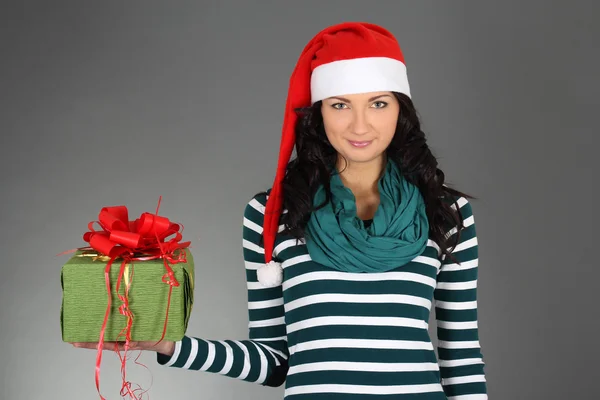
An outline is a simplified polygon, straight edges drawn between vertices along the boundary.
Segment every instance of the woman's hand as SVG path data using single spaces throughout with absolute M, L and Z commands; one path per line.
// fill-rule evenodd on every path
M 128 344 L 130 345 L 129 350 L 138 351 L 138 350 L 153 351 L 169 356 L 173 355 L 175 347 L 175 342 L 171 341 L 162 341 L 157 346 L 155 341 L 132 341 Z M 121 341 L 117 342 L 104 342 L 102 350 L 115 351 L 117 343 L 120 351 L 124 351 L 125 342 Z M 77 348 L 94 349 L 95 351 L 98 347 L 98 342 L 71 342 L 72 345 Z

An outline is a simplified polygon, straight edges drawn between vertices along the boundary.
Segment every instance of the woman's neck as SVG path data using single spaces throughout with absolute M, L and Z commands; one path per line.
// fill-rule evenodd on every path
M 383 156 L 369 162 L 361 163 L 348 163 L 341 157 L 337 163 L 337 168 L 340 172 L 340 177 L 344 185 L 350 189 L 357 198 L 359 197 L 363 198 L 378 195 L 378 182 L 385 166 L 386 159 Z

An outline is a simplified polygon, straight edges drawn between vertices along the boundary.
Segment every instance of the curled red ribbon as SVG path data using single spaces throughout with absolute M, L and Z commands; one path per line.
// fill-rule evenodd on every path
M 184 225 L 171 222 L 168 218 L 157 215 L 162 197 L 160 196 L 155 214 L 144 213 L 134 221 L 130 221 L 128 215 L 128 209 L 124 206 L 105 207 L 100 210 L 98 221 L 91 221 L 88 225 L 89 231 L 83 235 L 83 239 L 88 242 L 91 248 L 110 258 L 105 268 L 105 279 L 108 296 L 108 303 L 100 334 L 97 352 L 95 374 L 95 381 L 98 393 L 101 399 L 106 400 L 100 393 L 100 371 L 105 331 L 111 308 L 111 288 L 109 275 L 113 262 L 118 258 L 122 258 L 119 274 L 115 289 L 118 297 L 122 303 L 119 308 L 119 312 L 127 318 L 127 324 L 120 334 L 125 336 L 124 358 L 117 349 L 121 361 L 121 371 L 123 382 L 121 390 L 121 396 L 128 394 L 130 398 L 138 400 L 135 393 L 138 389 L 132 391 L 131 384 L 126 378 L 125 367 L 131 339 L 131 330 L 134 317 L 129 307 L 129 290 L 133 275 L 133 261 L 144 261 L 162 258 L 166 271 L 161 280 L 170 286 L 165 319 L 162 336 L 156 344 L 162 341 L 166 333 L 172 289 L 180 285 L 176 279 L 170 264 L 186 262 L 186 249 L 191 242 L 180 242 Z M 125 275 L 125 270 L 128 263 L 132 265 L 131 278 L 126 280 L 124 294 L 119 293 L 122 279 Z M 93 228 L 96 222 L 103 230 L 98 231 Z M 171 235 L 176 235 L 168 240 Z

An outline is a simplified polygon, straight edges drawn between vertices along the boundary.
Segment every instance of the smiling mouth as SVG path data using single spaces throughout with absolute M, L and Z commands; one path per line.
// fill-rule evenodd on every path
M 368 146 L 372 141 L 353 141 L 349 140 L 348 142 L 354 147 L 361 148 Z

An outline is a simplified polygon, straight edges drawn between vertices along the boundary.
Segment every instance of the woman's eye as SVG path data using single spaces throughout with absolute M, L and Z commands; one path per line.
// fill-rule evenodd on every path
M 375 108 L 383 108 L 387 106 L 389 104 L 383 101 L 378 101 L 373 104 L 376 105 Z M 343 103 L 336 103 L 331 106 L 334 108 L 340 110 L 347 105 Z M 377 106 L 378 105 L 380 106 Z

